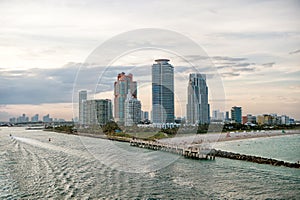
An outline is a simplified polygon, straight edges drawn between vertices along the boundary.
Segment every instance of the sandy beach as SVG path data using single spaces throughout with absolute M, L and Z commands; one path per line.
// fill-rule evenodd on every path
M 285 131 L 279 130 L 269 130 L 267 131 L 261 131 L 241 132 L 237 132 L 219 133 L 197 134 L 188 136 L 184 136 L 184 135 L 172 138 L 167 138 L 159 140 L 159 141 L 163 143 L 167 143 L 179 145 L 200 144 L 206 144 L 225 141 L 238 140 L 254 138 L 267 137 L 281 136 L 295 134 L 300 134 L 300 130 L 283 130 Z

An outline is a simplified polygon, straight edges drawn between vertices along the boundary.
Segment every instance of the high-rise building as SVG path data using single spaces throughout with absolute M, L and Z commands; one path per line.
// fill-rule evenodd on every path
M 136 124 L 141 121 L 141 103 L 137 98 L 133 98 L 132 94 L 131 93 L 129 89 L 126 100 L 125 101 L 125 126 L 132 126 Z
M 85 107 L 84 113 L 84 117 L 83 115 L 85 125 L 103 125 L 112 120 L 112 105 L 111 100 L 107 99 L 98 99 L 94 100 L 87 100 L 83 101 L 84 109 Z
M 174 112 L 174 67 L 170 64 L 168 59 L 157 59 L 155 64 L 152 65 L 152 119 L 154 124 L 174 123 L 174 117 L 175 119 Z
M 210 121 L 210 106 L 208 103 L 208 88 L 206 82 L 206 75 L 202 74 L 195 74 L 195 73 L 189 75 L 188 91 L 187 90 L 188 96 L 187 111 L 187 123 L 190 124 L 208 124 Z
M 53 121 L 52 117 L 51 119 L 49 114 L 48 114 L 44 116 L 43 117 L 43 122 L 52 122 Z
M 17 123 L 24 123 L 29 122 L 29 117 L 26 116 L 26 114 L 23 114 L 17 118 Z
M 79 124 L 85 124 L 84 113 L 85 108 L 84 107 L 84 101 L 88 100 L 87 99 L 87 91 L 85 90 L 81 90 L 83 91 L 79 91 Z
M 39 116 L 40 115 L 36 114 L 32 117 L 31 118 L 31 122 L 38 122 L 39 120 Z
M 125 115 L 125 102 L 129 89 L 131 92 L 131 96 L 132 94 L 133 98 L 137 98 L 137 85 L 136 81 L 133 81 L 133 75 L 131 74 L 126 75 L 123 71 L 122 73 L 118 74 L 117 79 L 117 80 L 114 84 L 114 113 L 115 121 L 121 123 L 121 124 L 124 123 Z
M 240 107 L 235 106 L 231 108 L 231 120 L 235 121 L 237 123 L 241 124 L 242 122 L 242 108 Z

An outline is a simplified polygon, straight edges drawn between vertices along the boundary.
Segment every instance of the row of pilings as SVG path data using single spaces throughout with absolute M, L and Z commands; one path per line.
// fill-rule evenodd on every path
M 219 150 L 215 150 L 215 155 L 216 157 L 229 158 L 227 159 L 242 160 L 256 163 L 263 164 L 267 164 L 275 166 L 283 166 L 293 168 L 300 168 L 300 164 L 298 163 L 291 163 L 278 160 L 274 159 L 267 158 L 261 157 L 256 156 L 246 155 L 235 153 Z
M 162 143 L 155 141 L 148 141 L 135 139 L 131 139 L 133 140 L 130 140 L 130 145 L 132 146 L 154 150 L 163 151 L 172 153 L 184 156 L 184 157 L 193 159 L 202 160 L 214 160 L 215 158 L 215 150 L 198 146 L 182 146 L 167 144 Z

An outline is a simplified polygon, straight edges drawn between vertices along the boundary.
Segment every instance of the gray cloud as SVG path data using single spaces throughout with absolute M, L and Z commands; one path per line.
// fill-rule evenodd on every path
M 74 67 L 64 67 L 57 69 L 32 69 L 28 70 L 8 71 L 4 71 L 2 70 L 0 78 L 0 104 L 31 104 L 52 103 L 56 103 L 71 102 L 71 97 L 74 80 L 76 73 L 77 69 Z
M 228 72 L 220 74 L 223 76 L 221 77 L 235 77 L 240 75 L 240 73 L 232 72 Z
M 235 72 L 239 71 L 240 72 L 251 72 L 255 71 L 255 68 L 251 67 L 253 68 L 249 68 L 243 67 L 245 68 L 239 68 L 234 70 Z
M 240 58 L 234 57 L 220 56 L 215 56 L 211 58 L 218 61 L 243 61 L 248 59 L 246 58 Z
M 263 63 L 262 65 L 265 67 L 274 67 L 272 66 L 276 63 L 275 62 L 272 62 L 268 63 Z
M 251 65 L 255 65 L 255 63 L 236 63 L 235 62 L 234 67 L 246 67 Z
M 300 49 L 296 50 L 288 53 L 291 54 L 295 54 L 300 53 Z

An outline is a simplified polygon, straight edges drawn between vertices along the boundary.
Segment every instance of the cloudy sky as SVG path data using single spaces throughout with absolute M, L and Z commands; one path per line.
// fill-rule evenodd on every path
M 256 114 L 271 113 L 286 114 L 296 119 L 300 119 L 300 6 L 299 1 L 192 1 L 97 1 L 28 1 L 0 0 L 0 121 L 7 121 L 9 117 L 18 116 L 25 113 L 31 116 L 37 113 L 44 115 L 48 113 L 53 117 L 71 119 L 73 115 L 74 85 L 79 89 L 88 89 L 91 97 L 96 93 L 97 98 L 112 98 L 112 85 L 118 72 L 133 73 L 140 86 L 139 97 L 142 101 L 143 109 L 150 111 L 149 93 L 151 88 L 149 84 L 150 67 L 156 57 L 168 57 L 175 68 L 175 86 L 177 90 L 177 100 L 176 115 L 183 115 L 186 97 L 185 89 L 187 82 L 186 77 L 191 70 L 189 64 L 173 54 L 160 51 L 135 51 L 119 57 L 111 62 L 112 67 L 104 76 L 98 74 L 104 66 L 91 63 L 87 64 L 87 60 L 99 46 L 115 36 L 131 30 L 147 28 L 165 29 L 179 33 L 190 39 L 200 46 L 209 58 L 212 66 L 216 69 L 222 80 L 225 108 L 219 107 L 214 104 L 214 98 L 210 97 L 212 108 L 228 110 L 235 105 L 243 107 L 243 114 L 251 113 Z M 97 84 L 88 77 L 103 77 Z M 78 82 L 78 74 L 86 78 L 83 82 Z M 194 55 L 190 54 L 187 58 L 192 60 Z M 117 45 L 106 51 L 121 47 Z M 217 92 L 211 88 L 210 94 Z

